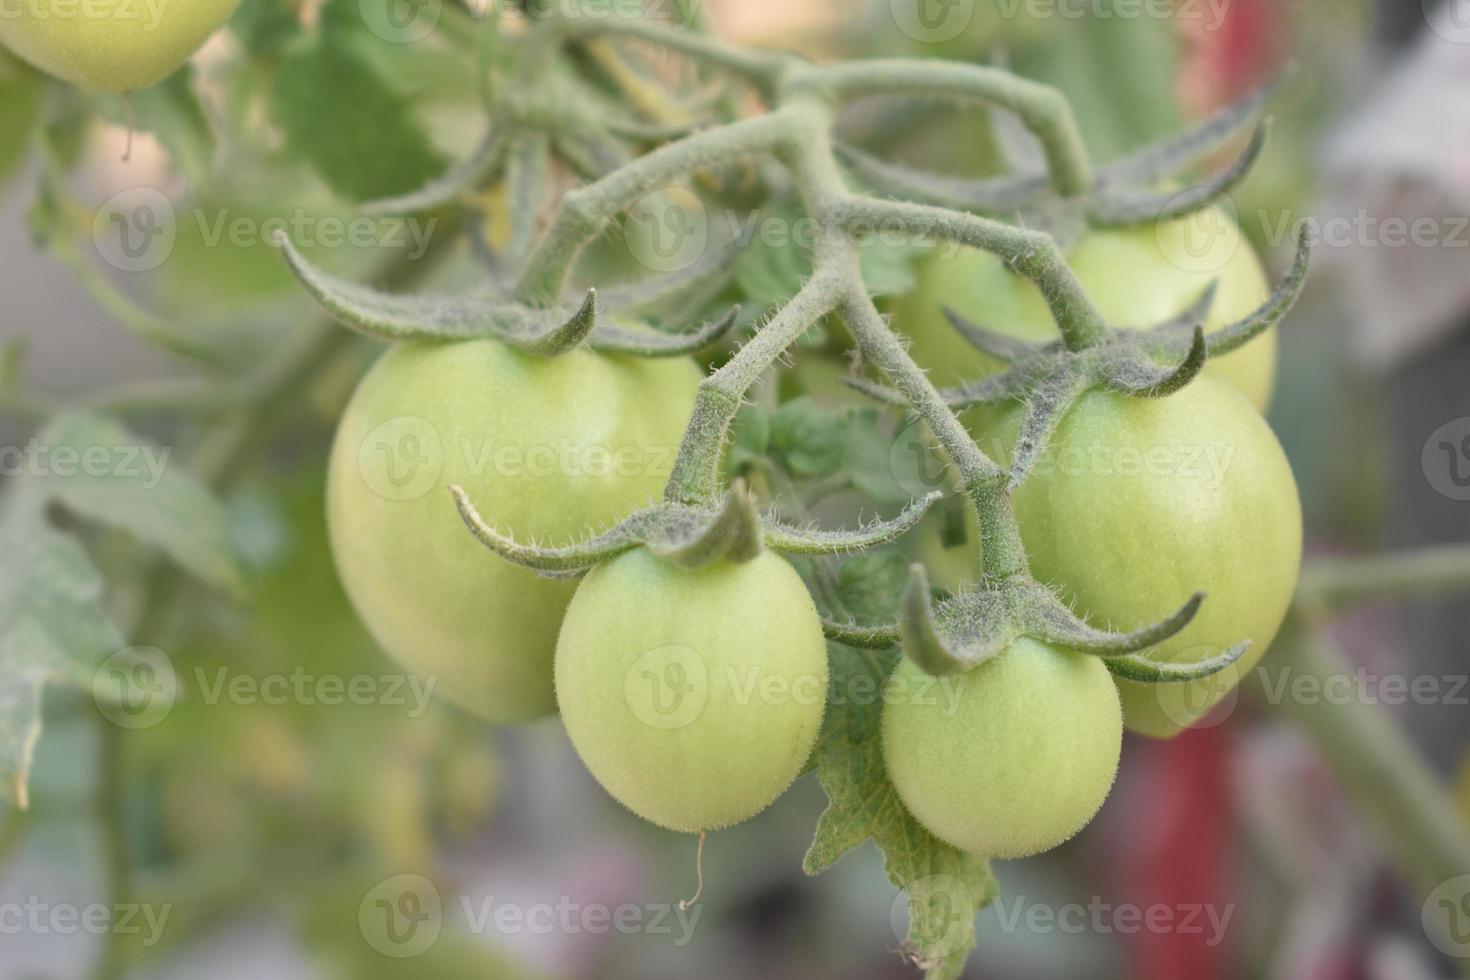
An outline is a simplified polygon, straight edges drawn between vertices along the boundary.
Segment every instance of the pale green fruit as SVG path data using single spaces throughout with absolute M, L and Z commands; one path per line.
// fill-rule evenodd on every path
M 801 773 L 821 726 L 827 694 L 828 663 L 819 616 L 801 578 L 785 560 L 767 551 L 745 563 L 720 562 L 695 571 L 683 571 L 640 548 L 592 571 L 578 590 L 565 619 L 556 655 L 556 689 L 562 720 L 581 759 L 600 784 L 623 805 L 652 823 L 681 832 L 702 832 L 740 823 L 767 808 Z
M 1031 639 L 1019 639 L 998 656 L 963 674 L 933 679 L 906 658 L 898 665 L 885 691 L 883 750 L 890 780 L 910 813 L 935 836 L 964 851 L 986 858 L 1019 858 L 1046 851 L 1070 839 L 1091 821 L 1105 801 L 1114 780 L 1121 752 L 1122 719 L 1118 696 L 1110 674 L 1099 659 L 1065 652 Z
M 54 76 L 87 89 L 117 93 L 137 90 L 153 85 L 180 68 L 205 41 L 228 20 L 240 0 L 22 0 L 0 16 L 0 41 L 21 57 Z
M 611 358 L 580 349 L 552 358 L 522 354 L 492 340 L 447 344 L 403 344 L 388 351 L 362 381 L 342 419 L 331 456 L 327 497 L 333 555 L 352 603 L 379 642 L 406 667 L 436 682 L 437 693 L 496 722 L 515 722 L 554 712 L 553 663 L 557 632 L 576 585 L 540 577 L 492 554 L 466 530 L 446 485 L 461 484 L 486 521 L 522 539 L 566 545 L 658 500 L 690 414 L 700 374 L 691 359 Z

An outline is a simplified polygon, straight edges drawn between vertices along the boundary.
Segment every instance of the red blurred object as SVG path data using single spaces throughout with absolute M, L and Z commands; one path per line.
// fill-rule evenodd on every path
M 1289 5 L 1275 0 L 1235 0 L 1223 7 L 1223 18 L 1218 22 L 1206 17 L 1180 17 L 1179 24 L 1189 46 L 1189 54 L 1182 70 L 1181 87 L 1185 104 L 1195 114 L 1204 114 L 1236 100 L 1271 76 L 1281 64 L 1287 50 L 1290 25 Z
M 1179 917 L 1197 907 L 1212 908 L 1223 915 L 1233 900 L 1228 876 L 1235 836 L 1230 794 L 1230 737 L 1225 724 L 1185 732 L 1169 742 L 1135 739 L 1128 749 L 1130 775 L 1122 789 L 1120 901 L 1144 909 L 1162 907 Z M 1207 916 L 1201 915 L 1202 931 L 1144 929 L 1128 938 L 1129 975 L 1137 980 L 1226 980 L 1230 953 L 1228 941 L 1211 945 Z

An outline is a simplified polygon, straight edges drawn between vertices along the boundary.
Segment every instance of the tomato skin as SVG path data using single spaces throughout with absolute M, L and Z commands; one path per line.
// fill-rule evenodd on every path
M 1224 382 L 1204 374 L 1182 390 L 1162 399 L 1131 398 L 1098 390 L 1085 395 L 1058 428 L 1046 457 L 1012 498 L 1034 577 L 1057 586 L 1076 611 L 1098 626 L 1131 630 L 1163 618 L 1201 589 L 1208 595 L 1192 624 L 1146 654 L 1153 659 L 1193 662 L 1212 657 L 1248 638 L 1253 646 L 1234 667 L 1213 678 L 1182 684 L 1119 683 L 1128 729 L 1155 737 L 1170 737 L 1208 712 L 1266 653 L 1290 605 L 1301 561 L 1302 519 L 1296 485 L 1287 459 L 1269 427 L 1240 394 Z M 1019 411 L 1010 409 L 982 419 L 980 424 L 1007 448 L 1013 442 Z
M 0 17 L 0 41 L 23 59 L 58 78 L 90 90 L 119 93 L 150 87 L 178 69 L 233 13 L 240 0 L 194 0 L 164 4 L 154 16 L 144 4 L 127 8 L 123 5 L 89 16 L 85 12 L 85 5 L 55 0 L 27 0 L 12 16 Z
M 386 352 L 359 385 L 341 421 L 329 464 L 327 507 L 334 557 L 350 599 L 380 644 L 408 668 L 437 681 L 436 692 L 492 721 L 511 724 L 554 712 L 552 669 L 557 631 L 576 584 L 542 578 L 493 555 L 467 531 L 445 486 L 461 484 L 488 523 L 525 539 L 564 544 L 606 527 L 659 498 L 692 407 L 701 372 L 689 359 L 610 358 L 579 349 L 551 359 L 523 354 L 492 340 L 447 344 L 401 344 Z
M 1011 859 L 1044 852 L 1070 839 L 1096 815 L 1112 786 L 1121 754 L 1122 720 L 1117 692 L 1102 661 L 1022 638 L 994 658 L 961 675 L 931 679 L 906 658 L 890 677 L 883 716 L 883 749 L 890 779 L 911 814 L 936 836 L 958 848 L 981 857 Z
M 667 829 L 693 833 L 734 825 L 762 811 L 789 787 L 802 770 L 819 732 L 827 699 L 828 661 L 819 616 L 802 580 L 788 562 L 768 551 L 745 563 L 723 562 L 686 572 L 639 548 L 591 571 L 580 587 L 567 614 L 556 653 L 556 690 L 562 718 L 572 742 L 589 771 L 614 798 L 641 817 Z
M 1255 311 L 1270 296 L 1270 285 L 1251 246 L 1227 214 L 1213 207 L 1196 216 L 1123 230 L 1086 231 L 1071 249 L 1066 260 L 1106 321 L 1116 327 L 1147 327 L 1167 320 L 1188 308 L 1214 280 L 1219 279 L 1217 295 L 1206 325 L 1207 332 L 1235 322 Z M 970 247 L 947 247 L 930 254 L 919 264 L 917 285 L 895 306 L 893 326 L 912 340 L 911 354 L 941 385 L 953 385 L 1003 371 L 1004 364 L 976 350 L 949 324 L 941 309 L 945 306 L 986 328 L 1036 342 L 1056 340 L 1059 333 L 1038 289 L 1029 281 L 1009 271 L 999 258 Z M 1207 369 L 1234 383 L 1262 411 L 1269 407 L 1275 374 L 1278 341 L 1274 327 L 1239 350 L 1211 361 Z

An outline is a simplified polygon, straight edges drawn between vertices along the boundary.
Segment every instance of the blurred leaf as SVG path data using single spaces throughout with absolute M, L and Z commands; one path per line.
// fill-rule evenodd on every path
M 277 53 L 301 33 L 301 25 L 294 12 L 279 0 L 243 0 L 230 22 L 231 29 L 249 53 L 256 55 L 265 55 Z
M 40 73 L 0 50 L 0 183 L 8 180 L 24 160 L 31 147 L 40 118 L 44 82 Z
M 898 600 L 904 589 L 909 572 L 907 557 L 899 551 L 888 549 L 857 555 L 844 562 L 839 570 L 838 589 L 843 606 L 859 625 L 877 625 L 894 622 L 897 617 Z
M 23 477 L 13 481 L 8 497 L 0 504 L 0 794 L 25 807 L 31 756 L 41 731 L 42 687 L 49 683 L 89 688 L 99 661 L 125 646 L 122 635 L 103 607 L 104 583 L 83 547 L 73 538 L 54 530 L 47 522 L 38 480 Z
M 319 176 L 338 194 L 357 201 L 401 194 L 416 189 L 443 172 L 447 164 L 432 147 L 413 110 L 413 103 L 398 93 L 354 48 L 349 39 L 336 36 L 325 28 L 316 42 L 293 45 L 285 54 L 278 69 L 273 97 L 274 116 L 285 131 L 289 149 L 312 164 Z
M 770 422 L 770 449 L 779 456 L 794 475 L 804 478 L 819 478 L 831 475 L 841 469 L 845 455 L 844 438 L 848 423 L 848 413 L 824 408 L 807 396 L 782 405 Z
M 802 865 L 808 874 L 819 874 L 870 837 L 884 853 L 886 875 L 908 897 L 910 925 L 903 952 L 934 980 L 952 980 L 962 973 L 967 955 L 974 945 L 974 915 L 997 898 L 998 886 L 985 861 L 963 853 L 938 840 L 909 815 L 887 777 L 881 745 L 881 690 L 899 655 L 893 652 L 857 651 L 833 644 L 831 650 L 831 696 L 821 737 L 814 754 L 818 778 L 830 801 Z
M 181 469 L 169 463 L 170 449 L 148 443 L 109 418 L 85 414 L 69 414 L 58 417 L 36 438 L 40 447 L 49 454 L 44 489 L 51 497 L 83 517 L 127 531 L 143 542 L 159 547 L 183 568 L 230 595 L 241 596 L 246 590 L 242 570 L 233 548 L 224 509 L 205 487 Z M 67 449 L 66 462 L 57 454 Z
M 731 473 L 738 475 L 751 466 L 758 465 L 767 455 L 771 439 L 771 416 L 758 405 L 746 404 L 737 414 L 732 430 L 732 437 L 726 465 Z

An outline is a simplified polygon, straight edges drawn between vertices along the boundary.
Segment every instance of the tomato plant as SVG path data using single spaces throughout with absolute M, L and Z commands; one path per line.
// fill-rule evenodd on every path
M 614 358 L 579 350 L 557 358 L 535 358 L 489 340 L 459 343 L 399 345 L 386 353 L 359 386 L 340 424 L 331 457 L 328 502 L 332 542 L 342 580 L 356 608 L 383 646 L 413 670 L 436 680 L 438 693 L 497 722 L 519 721 L 553 712 L 552 662 L 558 628 L 575 584 L 544 579 L 486 553 L 466 533 L 443 487 L 454 482 L 472 490 L 498 525 L 551 542 L 570 540 L 590 527 L 604 526 L 656 498 L 673 458 L 700 374 L 688 358 L 665 360 Z
M 674 831 L 701 832 L 740 823 L 768 807 L 802 772 L 820 727 L 827 694 L 827 657 L 820 619 L 800 577 L 786 561 L 768 552 L 749 562 L 720 562 L 690 573 L 638 549 L 594 570 L 576 591 L 556 648 L 556 693 L 563 723 L 582 761 L 613 797 L 644 818 Z
M 43 0 L 20 5 L 18 10 L 0 18 L 0 41 L 24 59 L 62 80 L 96 91 L 121 93 L 149 87 L 175 71 L 228 19 L 240 0 L 192 0 L 188 3 L 167 3 L 156 8 L 123 4 L 73 4 L 58 0 Z
M 0 350 L 0 404 L 37 429 L 28 448 L 68 451 L 5 482 L 0 534 L 0 791 L 24 808 L 35 755 L 45 687 L 88 686 L 103 723 L 88 745 L 109 819 L 108 900 L 135 906 L 139 839 L 122 816 L 164 807 L 167 848 L 146 851 L 162 895 L 199 877 L 193 859 L 232 842 L 274 912 L 308 894 L 351 894 L 346 945 L 425 972 L 396 939 L 430 921 L 438 885 L 462 881 L 438 851 L 502 831 L 485 819 L 498 777 L 483 724 L 546 720 L 515 742 L 506 795 L 580 810 L 584 798 L 515 790 L 514 773 L 556 774 L 539 753 L 559 724 L 603 793 L 597 824 L 632 815 L 700 838 L 760 815 L 808 769 L 828 798 L 802 866 L 815 875 L 871 839 L 908 908 L 904 956 L 939 980 L 963 973 L 977 914 L 999 894 L 989 861 L 1044 852 L 1083 830 L 1111 792 L 1126 728 L 1163 737 L 1200 720 L 1276 642 L 1311 676 L 1309 614 L 1364 585 L 1448 582 L 1444 561 L 1297 581 L 1303 527 L 1292 473 L 1265 420 L 1281 322 L 1307 280 L 1310 237 L 1272 289 L 1223 204 L 1263 153 L 1269 86 L 1181 135 L 1095 165 L 1076 111 L 1047 85 L 972 64 L 889 57 L 823 64 L 641 19 L 544 4 L 434 4 L 390 12 L 353 0 L 250 0 L 206 79 L 186 70 L 128 101 L 22 78 L 13 128 L 36 140 L 40 179 L 27 228 L 112 315 L 192 366 L 158 385 L 121 385 L 68 405 L 24 390 L 16 349 Z M 49 70 L 87 87 L 130 91 L 176 69 L 233 5 L 169 7 L 145 38 L 116 21 L 23 15 L 0 24 L 0 38 Z M 1461 873 L 1470 848 L 1436 810 L 1424 769 L 1384 722 L 1301 712 L 1327 757 L 1386 802 L 1397 851 L 1442 880 Z M 1020 147 L 1002 119 L 969 116 L 1016 172 L 973 180 L 929 172 L 890 114 L 854 119 L 873 96 L 1008 110 L 1029 133 Z M 125 119 L 153 135 L 169 179 L 87 202 L 88 121 Z M 317 544 L 281 489 L 283 470 L 309 470 L 300 498 L 326 497 L 327 543 Z M 300 712 L 279 717 L 265 696 L 232 713 L 217 703 L 301 678 Z M 146 477 L 84 470 L 111 454 L 158 463 Z M 1194 187 L 1172 184 L 1240 143 L 1244 154 Z M 292 280 L 229 261 L 245 252 L 285 263 Z M 150 968 L 110 944 L 102 976 Z M 280 286 L 298 286 L 322 314 L 304 325 Z M 45 784 L 47 814 L 94 795 Z M 265 835 L 237 813 L 260 802 L 277 813 Z M 912 564 L 902 536 L 923 526 L 932 536 Z M 178 682 L 207 688 L 172 713 Z M 737 834 L 781 828 L 793 807 Z M 375 645 L 407 668 L 383 676 Z M 151 724 L 146 743 L 119 733 Z
M 1166 321 L 1189 308 L 1212 283 L 1217 283 L 1215 298 L 1204 326 L 1215 330 L 1248 316 L 1265 301 L 1270 291 L 1258 257 L 1227 212 L 1217 207 L 1190 215 L 1170 218 L 1132 228 L 1088 230 L 1067 251 L 1068 264 L 1105 319 L 1113 324 L 1144 329 Z M 1004 364 L 971 346 L 948 322 L 944 307 L 991 329 L 1032 342 L 1057 340 L 1057 327 L 1034 283 L 1008 270 L 1000 257 L 971 248 L 940 246 L 918 268 L 918 283 L 894 308 L 894 327 L 912 339 L 912 355 L 942 383 L 959 383 L 1000 371 Z M 1208 370 L 1229 379 L 1263 412 L 1269 405 L 1274 382 L 1278 342 L 1272 330 L 1237 350 L 1209 363 Z
M 1048 850 L 1068 840 L 1094 818 L 1113 784 L 1121 752 L 1122 718 L 1117 691 L 1103 663 L 1024 638 L 966 674 L 932 678 L 911 662 L 902 663 L 890 679 L 883 716 L 883 750 L 890 777 L 905 805 L 924 826 L 953 846 L 982 857 L 1020 858 Z

